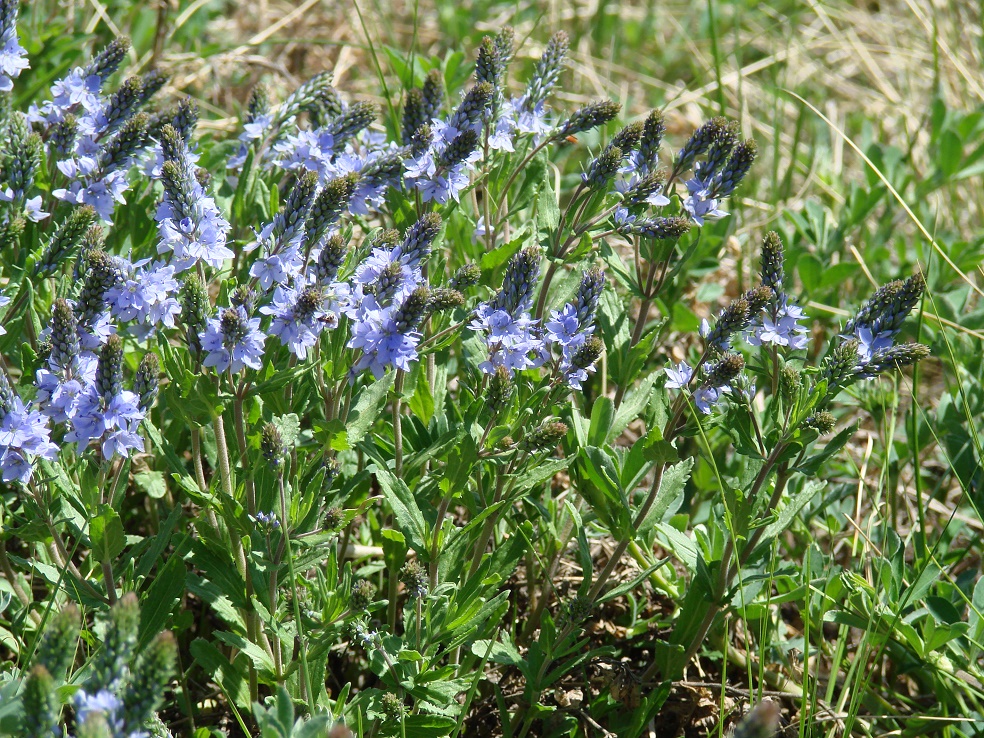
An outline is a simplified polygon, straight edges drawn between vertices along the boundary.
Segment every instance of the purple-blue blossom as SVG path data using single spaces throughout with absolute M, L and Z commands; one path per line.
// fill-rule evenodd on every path
M 795 350 L 805 349 L 808 344 L 809 329 L 798 322 L 805 319 L 806 315 L 802 308 L 781 298 L 773 305 L 766 307 L 759 321 L 746 336 L 746 340 L 750 345 L 757 346 L 768 344 L 785 347 Z
M 174 276 L 175 268 L 156 261 L 149 269 L 145 269 L 146 260 L 134 265 L 126 277 L 108 290 L 104 296 L 113 316 L 119 321 L 136 323 L 131 328 L 132 332 L 140 338 L 145 338 L 161 325 L 172 329 L 176 317 L 180 312 L 180 306 L 175 296 L 181 286 Z
M 512 376 L 513 372 L 542 366 L 549 355 L 537 330 L 537 321 L 532 319 L 525 311 L 515 318 L 504 309 L 496 309 L 486 303 L 479 307 L 469 327 L 471 330 L 485 334 L 485 339 L 489 354 L 487 360 L 479 364 L 480 370 L 491 375 L 499 365 L 505 367 Z
M 695 178 L 686 182 L 687 187 L 690 194 L 683 202 L 683 207 L 698 226 L 703 226 L 707 220 L 715 220 L 725 217 L 728 213 L 720 209 L 718 199 L 711 196 L 707 184 Z
M 686 362 L 680 362 L 675 368 L 668 367 L 663 370 L 667 376 L 666 389 L 683 389 L 688 387 L 693 375 L 693 370 Z
M 247 367 L 259 370 L 262 366 L 262 356 L 266 336 L 259 328 L 260 318 L 249 318 L 242 307 L 231 307 L 220 311 L 220 317 L 208 319 L 205 335 L 202 338 L 202 347 L 208 353 L 202 365 L 209 367 L 214 367 L 219 374 L 228 370 L 235 374 Z
M 139 406 L 139 397 L 132 392 L 123 390 L 108 399 L 101 395 L 96 386 L 92 384 L 78 399 L 71 421 L 72 429 L 64 438 L 77 443 L 80 452 L 93 440 L 101 443 L 100 448 L 104 459 L 110 459 L 117 455 L 127 457 L 131 450 L 143 451 L 144 447 L 143 439 L 139 432 L 139 426 L 145 415 Z
M 11 395 L 4 404 L 8 406 L 0 420 L 0 475 L 5 482 L 17 481 L 26 482 L 30 479 L 33 469 L 33 463 L 36 458 L 52 460 L 57 456 L 58 446 L 50 441 L 50 431 L 47 425 L 48 420 L 42 413 L 27 407 L 19 397 Z
M 412 330 L 402 330 L 396 319 L 396 309 L 392 307 L 386 308 L 380 307 L 372 295 L 368 295 L 362 301 L 355 314 L 351 338 L 347 345 L 362 352 L 359 360 L 353 368 L 353 376 L 368 367 L 376 379 L 382 378 L 388 365 L 406 371 L 410 371 L 410 362 L 417 360 L 417 346 L 421 337 L 419 332 Z
M 335 327 L 338 323 L 338 315 L 333 311 L 327 310 L 328 305 L 324 290 L 319 287 L 294 288 L 278 286 L 274 293 L 272 305 L 259 308 L 261 313 L 273 316 L 268 334 L 278 337 L 283 345 L 288 346 L 291 353 L 301 360 L 306 359 L 308 349 L 314 346 L 322 330 Z

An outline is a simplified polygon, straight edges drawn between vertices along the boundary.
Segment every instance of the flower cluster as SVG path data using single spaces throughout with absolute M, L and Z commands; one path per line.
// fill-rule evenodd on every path
M 714 406 L 729 396 L 739 396 L 750 403 L 756 388 L 743 376 L 744 358 L 734 347 L 737 339 L 754 348 L 766 347 L 776 357 L 781 350 L 789 358 L 791 352 L 807 350 L 809 329 L 799 322 L 807 316 L 784 291 L 783 247 L 778 233 L 770 232 L 763 238 L 760 285 L 736 299 L 721 311 L 713 327 L 705 319 L 699 332 L 707 347 L 699 362 L 700 373 L 684 362 L 665 369 L 667 389 L 689 390 L 695 406 L 703 414 L 710 414 Z M 838 343 L 826 359 L 820 375 L 827 383 L 829 396 L 859 379 L 871 378 L 885 371 L 914 363 L 928 355 L 928 348 L 919 344 L 895 345 L 895 340 L 906 317 L 919 300 L 924 289 L 923 277 L 918 274 L 904 281 L 898 280 L 880 288 L 847 323 Z

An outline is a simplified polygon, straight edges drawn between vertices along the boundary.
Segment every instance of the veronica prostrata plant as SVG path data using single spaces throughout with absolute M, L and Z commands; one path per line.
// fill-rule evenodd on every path
M 826 348 L 811 347 L 807 313 L 786 290 L 782 243 L 774 232 L 763 239 L 760 280 L 703 327 L 684 362 L 666 364 L 667 321 L 659 319 L 686 288 L 703 230 L 719 220 L 755 160 L 756 148 L 734 121 L 712 118 L 669 155 L 663 113 L 619 127 L 620 105 L 602 99 L 565 114 L 549 103 L 564 73 L 568 39 L 554 34 L 523 84 L 512 87 L 514 40 L 510 28 L 483 40 L 466 89 L 449 92 L 437 66 L 412 80 L 395 117 L 341 94 L 322 73 L 276 104 L 262 88 L 251 94 L 237 141 L 198 136 L 199 108 L 188 98 L 164 108 L 153 102 L 169 80 L 156 70 L 119 79 L 130 43 L 120 38 L 60 78 L 24 113 L 12 109 L 10 92 L 29 61 L 16 39 L 16 3 L 0 5 L 2 167 L 0 204 L 4 361 L 0 384 L 0 467 L 4 485 L 0 563 L 18 601 L 17 663 L 25 671 L 49 602 L 116 614 L 143 602 L 138 634 L 143 647 L 167 626 L 175 633 L 183 698 L 170 707 L 203 719 L 188 681 L 211 681 L 244 730 L 255 725 L 266 735 L 312 734 L 341 720 L 361 734 L 459 734 L 478 695 L 496 693 L 501 723 L 514 735 L 568 733 L 574 720 L 546 697 L 552 685 L 612 652 L 586 640 L 583 628 L 605 601 L 651 586 L 680 598 L 667 638 L 645 643 L 651 666 L 595 698 L 635 705 L 612 723 L 636 735 L 667 691 L 641 687 L 677 679 L 739 596 L 741 573 L 758 562 L 820 486 L 814 479 L 854 430 L 836 430 L 839 393 L 926 356 L 926 347 L 898 341 L 903 322 L 924 292 L 920 274 L 877 290 Z M 695 460 L 716 432 L 734 440 L 712 522 L 696 528 L 678 515 Z M 75 707 L 79 729 L 137 735 L 122 682 L 86 681 Z M 55 725 L 38 669 L 25 682 L 35 720 Z M 559 589 L 557 571 L 572 556 L 584 571 L 578 586 Z M 607 561 L 592 559 L 588 541 L 604 534 L 615 541 Z M 510 695 L 484 676 L 495 670 L 520 681 Z M 656 555 L 657 543 L 684 564 L 675 574 Z M 616 584 L 627 551 L 641 571 Z M 558 193 L 551 161 L 565 161 Z M 295 723 L 294 709 L 321 717 Z

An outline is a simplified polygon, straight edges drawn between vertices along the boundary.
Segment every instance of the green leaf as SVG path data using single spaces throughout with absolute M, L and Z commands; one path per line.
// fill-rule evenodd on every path
M 97 561 L 104 562 L 112 562 L 125 548 L 126 538 L 123 526 L 119 516 L 115 509 L 107 505 L 102 505 L 99 514 L 90 521 L 90 537 L 92 544 L 92 554 Z
M 668 512 L 675 511 L 682 499 L 685 486 L 689 479 L 694 462 L 693 457 L 689 457 L 671 466 L 665 470 L 655 499 L 645 518 L 640 522 L 637 531 L 641 536 L 656 524 L 662 522 Z
M 423 554 L 427 552 L 427 527 L 423 516 L 410 489 L 403 480 L 398 478 L 387 469 L 375 467 L 374 471 L 386 499 L 393 511 L 400 529 L 408 540 L 411 547 L 419 553 Z
M 596 399 L 593 405 L 587 440 L 589 446 L 602 446 L 608 438 L 612 427 L 615 414 L 614 402 L 608 396 L 601 396 Z
M 534 467 L 514 476 L 513 492 L 520 493 L 530 489 L 552 478 L 559 472 L 567 468 L 571 462 L 570 458 L 546 460 Z
M 148 589 L 141 604 L 139 633 L 141 647 L 149 643 L 164 627 L 175 606 L 184 593 L 186 573 L 184 561 L 178 556 L 172 556 L 167 560 Z
M 948 177 L 954 174 L 960 167 L 963 161 L 963 145 L 959 136 L 953 130 L 945 130 L 942 135 L 939 144 L 939 154 L 937 158 L 937 163 L 941 172 Z
M 359 395 L 346 426 L 347 440 L 349 447 L 353 447 L 361 441 L 386 404 L 388 394 L 394 383 L 395 373 L 390 372 L 380 379 L 367 386 Z
M 208 674 L 213 678 L 231 702 L 241 709 L 248 709 L 250 705 L 249 693 L 246 670 L 237 664 L 230 663 L 228 659 L 220 652 L 216 646 L 204 638 L 198 638 L 191 643 L 190 650 L 195 660 L 202 668 Z
M 145 471 L 134 474 L 134 482 L 137 487 L 153 499 L 161 499 L 167 494 L 167 488 L 165 478 L 163 473 L 159 471 Z
M 284 445 L 287 449 L 293 448 L 300 433 L 300 421 L 298 415 L 292 413 L 281 416 L 274 416 L 272 422 L 277 428 L 282 438 Z

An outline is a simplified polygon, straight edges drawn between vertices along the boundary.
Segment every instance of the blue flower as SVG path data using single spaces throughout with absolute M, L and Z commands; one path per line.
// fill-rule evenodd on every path
M 523 312 L 516 318 L 504 309 L 497 309 L 486 303 L 479 307 L 468 328 L 484 334 L 489 353 L 488 360 L 480 363 L 479 368 L 485 373 L 492 374 L 499 365 L 505 367 L 511 375 L 516 371 L 542 366 L 548 356 L 543 342 L 537 334 L 537 321 L 530 318 L 529 313 Z
M 0 419 L 0 475 L 5 482 L 17 481 L 26 482 L 31 478 L 33 459 L 37 457 L 52 460 L 57 456 L 58 446 L 50 441 L 50 431 L 47 425 L 48 420 L 42 413 L 28 408 L 19 397 L 11 396 L 7 403 L 9 407 Z
M 665 385 L 667 389 L 684 389 L 688 386 L 693 376 L 693 370 L 686 362 L 681 362 L 674 368 L 668 367 L 664 369 L 668 379 Z
M 805 349 L 808 344 L 809 329 L 798 322 L 805 319 L 806 315 L 802 308 L 783 299 L 779 299 L 775 305 L 766 307 L 764 313 L 759 322 L 747 335 L 746 339 L 749 344 L 755 346 L 770 344 L 789 348 L 795 350 Z
M 691 179 L 686 182 L 690 195 L 683 202 L 683 207 L 689 214 L 692 220 L 699 226 L 703 226 L 706 220 L 716 220 L 729 215 L 726 211 L 720 210 L 718 199 L 710 196 L 710 191 L 707 184 L 697 179 Z
M 16 28 L 16 5 L 14 5 L 15 11 L 10 13 L 3 27 L 0 31 L 0 92 L 10 92 L 13 88 L 13 79 L 18 77 L 22 71 L 30 66 L 26 58 L 27 52 L 19 43 Z
M 145 415 L 144 411 L 140 409 L 138 396 L 132 392 L 124 390 L 107 399 L 100 394 L 95 385 L 91 385 L 78 399 L 74 414 L 71 419 L 72 429 L 64 438 L 68 441 L 77 442 L 81 452 L 92 440 L 100 441 L 103 458 L 109 459 L 117 455 L 127 457 L 131 450 L 143 451 L 144 447 L 143 439 L 139 432 L 139 426 Z
M 175 296 L 181 286 L 174 276 L 175 267 L 158 262 L 154 263 L 149 270 L 142 268 L 146 261 L 134 265 L 128 275 L 105 293 L 104 298 L 114 317 L 124 322 L 136 321 L 133 332 L 143 339 L 149 336 L 160 325 L 170 328 L 174 327 L 175 318 L 180 312 L 180 306 Z
M 897 331 L 882 331 L 876 334 L 872 332 L 870 327 L 863 325 L 858 325 L 855 329 L 855 337 L 859 340 L 858 353 L 859 363 L 863 365 L 868 363 L 871 359 L 873 354 L 893 346 Z
M 259 312 L 274 316 L 268 333 L 278 337 L 283 345 L 288 346 L 291 353 L 301 360 L 306 358 L 308 349 L 314 346 L 323 328 L 337 326 L 338 318 L 337 313 L 326 310 L 326 295 L 323 289 L 319 287 L 293 288 L 278 286 L 274 294 L 272 305 L 261 307 Z
M 205 334 L 202 338 L 202 347 L 207 353 L 203 366 L 214 367 L 220 373 L 228 370 L 235 374 L 248 367 L 259 370 L 262 366 L 263 349 L 266 336 L 259 328 L 260 318 L 250 319 L 242 307 L 224 309 L 218 318 L 212 318 L 208 320 Z
M 351 348 L 360 349 L 362 353 L 357 363 L 353 368 L 353 375 L 369 367 L 375 379 L 381 378 L 389 365 L 404 371 L 410 371 L 410 362 L 417 359 L 417 346 L 421 336 L 417 331 L 403 331 L 397 323 L 394 307 L 384 308 L 379 306 L 372 295 L 364 298 L 356 313 L 352 328 L 352 336 L 347 345 Z
M 567 303 L 561 311 L 551 311 L 551 319 L 544 326 L 546 332 L 545 341 L 559 344 L 563 347 L 567 347 L 576 342 L 583 342 L 585 336 L 580 332 L 581 328 L 576 307 L 571 303 Z

